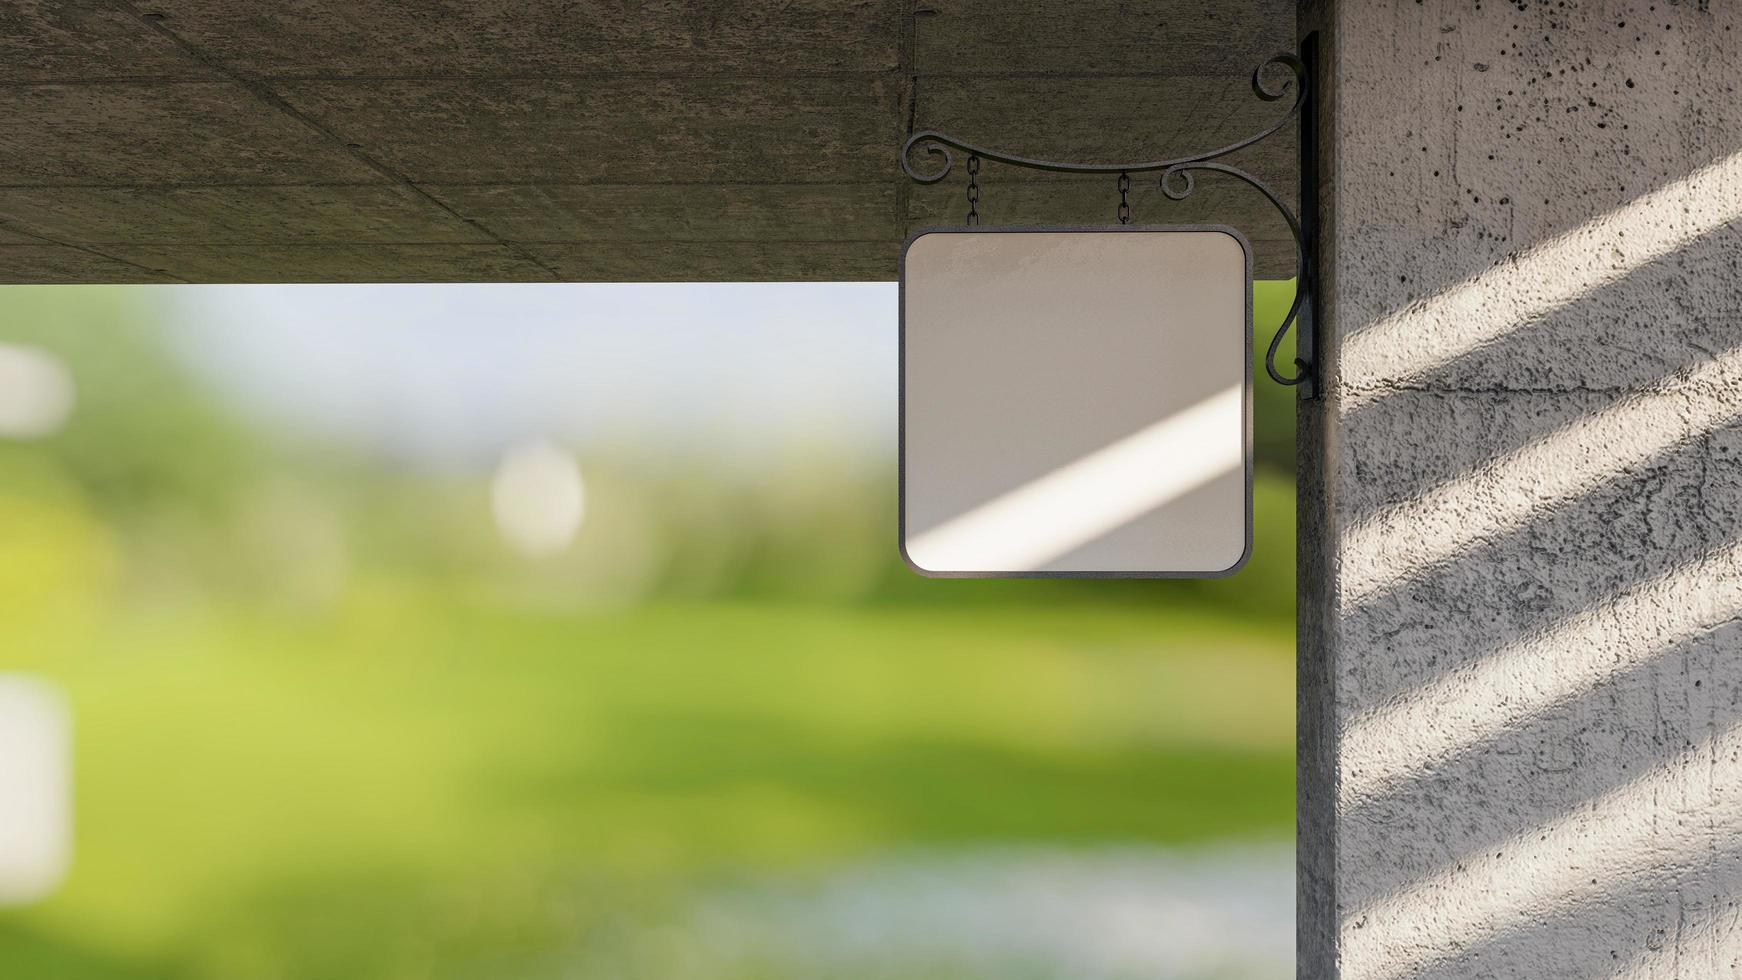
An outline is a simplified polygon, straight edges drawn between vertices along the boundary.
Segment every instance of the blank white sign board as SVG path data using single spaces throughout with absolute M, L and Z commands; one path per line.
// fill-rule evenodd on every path
M 1246 561 L 1251 541 L 1250 377 L 1251 297 L 1249 248 L 1239 233 L 1220 227 L 950 229 L 925 232 L 911 238 L 903 256 L 901 364 L 901 545 L 905 559 L 920 573 L 940 577 L 1213 577 L 1233 573 Z

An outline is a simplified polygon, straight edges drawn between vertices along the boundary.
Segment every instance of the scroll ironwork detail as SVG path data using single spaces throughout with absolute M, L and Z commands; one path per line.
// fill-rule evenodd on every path
M 955 162 L 952 150 L 967 154 L 971 160 L 991 161 L 1025 169 L 1059 173 L 1110 174 L 1156 173 L 1162 194 L 1175 202 L 1189 198 L 1196 188 L 1195 171 L 1225 174 L 1250 186 L 1266 198 L 1284 218 L 1295 243 L 1297 284 L 1294 299 L 1267 347 L 1265 369 L 1274 382 L 1287 386 L 1300 385 L 1311 378 L 1311 365 L 1298 355 L 1293 359 L 1298 372 L 1291 377 L 1281 373 L 1274 362 L 1282 340 L 1298 320 L 1312 270 L 1309 263 L 1310 250 L 1299 216 L 1273 188 L 1252 173 L 1219 160 L 1268 138 L 1299 117 L 1309 93 L 1308 72 L 1305 62 L 1293 53 L 1283 53 L 1270 57 L 1252 72 L 1252 92 L 1264 102 L 1277 102 L 1293 96 L 1284 112 L 1267 127 L 1247 137 L 1210 150 L 1173 158 L 1138 162 L 1087 163 L 1055 161 L 1028 157 L 973 143 L 930 128 L 912 133 L 901 148 L 900 165 L 909 178 L 924 184 L 938 183 L 949 175 Z M 931 158 L 942 158 L 933 170 L 915 166 L 916 150 Z

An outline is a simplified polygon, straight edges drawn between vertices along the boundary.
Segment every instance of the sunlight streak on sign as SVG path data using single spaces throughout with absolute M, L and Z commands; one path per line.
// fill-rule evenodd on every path
M 1241 445 L 1225 436 L 1242 425 L 1243 389 L 1236 385 L 908 540 L 906 548 L 909 559 L 928 571 L 1026 571 L 1035 569 L 1244 465 Z

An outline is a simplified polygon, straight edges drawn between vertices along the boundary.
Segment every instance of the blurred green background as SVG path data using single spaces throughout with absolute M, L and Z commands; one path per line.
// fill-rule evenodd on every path
M 72 373 L 78 400 L 64 427 L 41 438 L 0 440 L 0 670 L 50 679 L 69 699 L 75 727 L 76 851 L 69 877 L 46 900 L 0 911 L 0 976 L 24 978 L 803 977 L 1286 977 L 1293 818 L 1293 394 L 1256 374 L 1256 544 L 1248 568 L 1211 582 L 926 581 L 908 573 L 895 555 L 894 459 L 828 440 L 794 444 L 772 464 L 730 474 L 700 455 L 577 448 L 588 512 L 573 547 L 530 558 L 504 546 L 490 515 L 490 468 L 424 466 L 271 426 L 220 393 L 181 358 L 153 286 L 0 288 L 0 342 L 52 353 Z M 1258 352 L 1289 298 L 1289 283 L 1258 284 Z M 623 542 L 627 513 L 656 557 Z M 1109 923 L 1110 909 L 1149 910 L 1134 923 Z

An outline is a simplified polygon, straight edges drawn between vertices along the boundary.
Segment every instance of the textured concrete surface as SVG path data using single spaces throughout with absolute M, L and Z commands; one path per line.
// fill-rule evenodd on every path
M 1318 980 L 1742 977 L 1742 339 L 1742 110 L 1735 67 L 1742 64 L 1742 9 L 1718 2 L 1469 3 L 1324 0 L 1303 7 L 1302 30 L 1319 29 L 1329 49 L 1324 174 L 1329 396 L 1302 411 L 1299 974 Z
M 0 281 L 894 279 L 900 243 L 910 228 L 962 220 L 962 176 L 925 188 L 901 175 L 894 156 L 906 133 L 923 126 L 1045 157 L 1142 160 L 1217 145 L 1255 130 L 1276 109 L 1251 97 L 1250 68 L 1292 42 L 1292 12 L 1285 0 L 1082 0 L 1066 18 L 1044 0 L 675 0 L 633 4 L 600 0 L 431 0 L 427 2 L 212 0 L 7 0 L 0 9 Z M 987 224 L 1112 221 L 1116 196 L 1111 178 L 1091 185 L 986 166 L 982 212 Z M 1285 228 L 1259 197 L 1204 179 L 1197 199 L 1174 205 L 1146 180 L 1132 194 L 1138 221 L 1228 221 L 1254 240 L 1259 275 L 1293 274 Z M 1245 152 L 1243 162 L 1279 188 L 1292 183 L 1294 145 L 1285 137 Z

